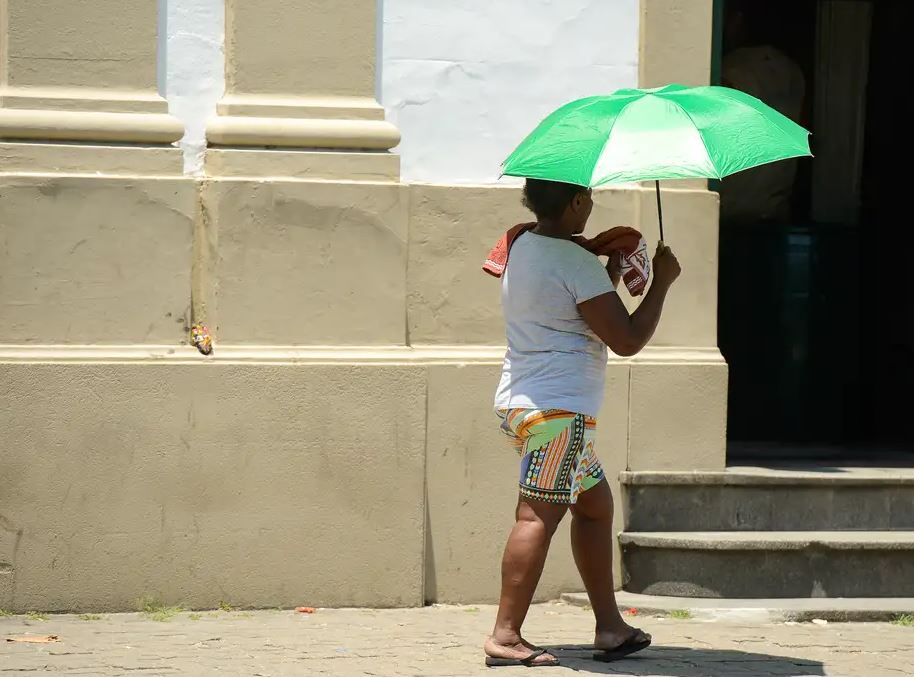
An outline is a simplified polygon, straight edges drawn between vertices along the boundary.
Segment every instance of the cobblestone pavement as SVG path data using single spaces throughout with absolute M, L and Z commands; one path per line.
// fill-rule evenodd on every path
M 16 616 L 0 618 L 0 674 L 37 674 L 56 672 L 71 675 L 171 675 L 318 676 L 457 676 L 525 674 L 526 668 L 484 668 L 481 645 L 493 619 L 493 607 L 435 607 L 403 610 L 317 610 L 312 616 L 285 611 L 179 613 L 163 623 L 140 614 L 115 614 L 98 617 L 50 616 L 45 620 Z M 654 634 L 655 645 L 636 657 L 609 664 L 594 662 L 584 644 L 592 639 L 591 614 L 583 609 L 558 603 L 533 607 L 526 630 L 531 641 L 556 648 L 564 666 L 548 673 L 561 675 L 563 670 L 595 675 L 634 675 L 644 677 L 719 677 L 813 675 L 872 677 L 914 675 L 914 628 L 883 624 L 750 624 L 732 620 L 706 621 L 666 618 L 636 618 L 638 624 Z M 10 637 L 50 634 L 60 636 L 54 644 L 29 644 L 2 641 Z

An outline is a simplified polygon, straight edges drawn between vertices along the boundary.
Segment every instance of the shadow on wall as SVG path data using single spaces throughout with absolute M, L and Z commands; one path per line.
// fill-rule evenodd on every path
M 650 647 L 636 656 L 607 663 L 596 662 L 592 659 L 593 648 L 579 645 L 560 645 L 547 647 L 548 651 L 560 659 L 563 667 L 585 674 L 606 675 L 627 675 L 645 677 L 731 677 L 738 674 L 810 676 L 825 676 L 824 666 L 821 662 L 798 658 L 724 649 L 696 649 L 685 647 Z

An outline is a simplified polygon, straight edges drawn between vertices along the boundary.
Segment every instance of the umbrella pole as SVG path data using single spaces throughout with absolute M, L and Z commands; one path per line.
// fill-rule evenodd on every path
M 656 179 L 655 184 L 656 194 L 658 214 L 659 227 L 660 233 L 660 238 L 661 244 L 664 240 L 663 223 L 662 209 L 661 198 L 660 185 L 660 181 Z

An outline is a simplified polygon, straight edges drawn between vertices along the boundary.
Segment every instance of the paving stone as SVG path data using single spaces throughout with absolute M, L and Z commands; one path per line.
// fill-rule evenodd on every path
M 29 621 L 22 617 L 0 618 L 0 639 L 25 634 L 57 634 L 61 640 L 53 644 L 0 643 L 0 675 L 60 673 L 100 677 L 174 675 L 236 675 L 248 677 L 322 676 L 339 677 L 492 677 L 483 664 L 481 645 L 494 617 L 494 608 L 433 607 L 420 609 L 366 610 L 319 610 L 313 615 L 271 611 L 203 613 L 197 621 L 184 612 L 167 622 L 155 622 L 137 614 L 106 615 L 96 621 L 85 621 L 76 616 L 50 616 L 46 622 Z M 655 645 L 635 657 L 608 664 L 593 662 L 586 644 L 592 637 L 592 613 L 571 605 L 549 604 L 532 608 L 526 630 L 530 641 L 553 647 L 565 666 L 582 674 L 648 677 L 837 676 L 896 677 L 909 674 L 914 661 L 914 629 L 880 623 L 823 625 L 660 618 L 633 618 L 655 636 Z M 506 676 L 525 672 L 508 668 Z

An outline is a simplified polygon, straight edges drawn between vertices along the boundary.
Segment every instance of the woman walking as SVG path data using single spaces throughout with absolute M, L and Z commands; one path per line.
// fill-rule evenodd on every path
M 510 246 L 510 264 L 503 272 L 502 300 L 508 346 L 495 404 L 504 431 L 512 438 L 522 456 L 516 522 L 508 539 L 502 563 L 502 589 L 495 627 L 484 646 L 487 666 L 524 665 L 535 667 L 559 664 L 555 657 L 523 639 L 521 629 L 539 581 L 553 534 L 566 513 L 571 511 L 571 539 L 574 558 L 591 602 L 596 622 L 594 645 L 604 659 L 618 658 L 649 646 L 651 636 L 625 623 L 616 604 L 612 574 L 613 503 L 610 489 L 594 450 L 596 420 L 603 398 L 608 347 L 621 357 L 635 355 L 647 344 L 656 329 L 667 292 L 680 273 L 679 263 L 669 248 L 659 244 L 653 260 L 653 283 L 637 310 L 630 315 L 614 290 L 620 275 L 614 256 L 605 267 L 596 256 L 574 242 L 572 237 L 583 232 L 593 206 L 591 191 L 581 186 L 527 178 L 523 203 L 537 216 L 535 226 L 519 235 Z

